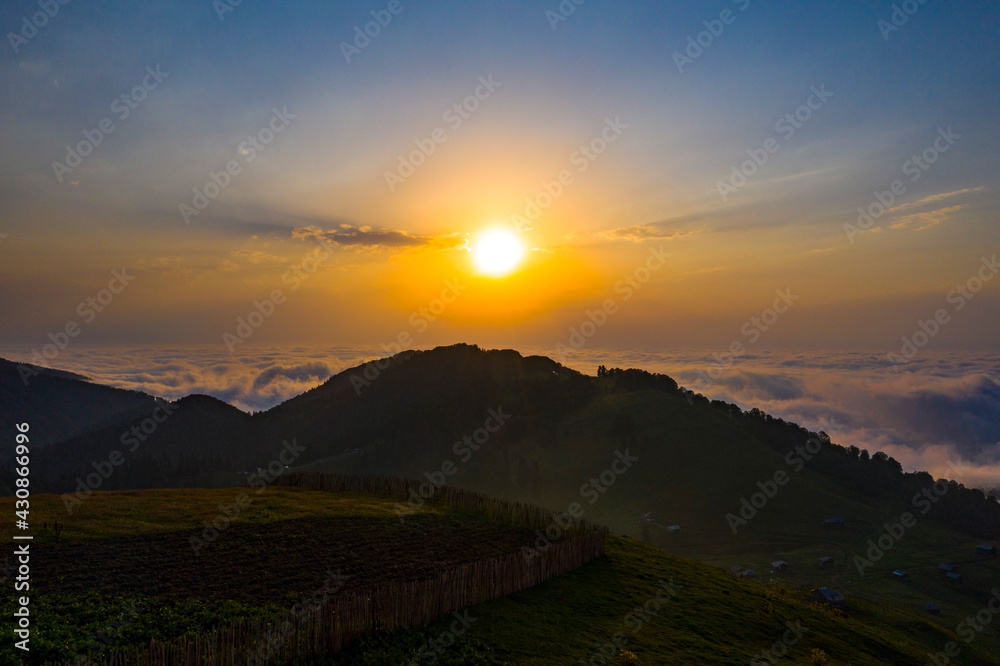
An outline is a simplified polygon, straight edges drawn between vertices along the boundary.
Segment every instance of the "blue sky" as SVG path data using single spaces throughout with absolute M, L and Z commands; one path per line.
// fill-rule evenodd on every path
M 552 339 L 645 252 L 624 237 L 674 244 L 677 266 L 643 299 L 643 315 L 627 314 L 607 333 L 607 344 L 651 343 L 659 311 L 684 320 L 668 341 L 728 340 L 732 329 L 776 288 L 795 282 L 813 295 L 810 319 L 823 318 L 822 330 L 798 321 L 771 340 L 779 345 L 829 345 L 850 336 L 850 346 L 888 347 L 1000 244 L 996 229 L 1000 91 L 1000 13 L 994 3 L 925 1 L 887 40 L 878 21 L 891 21 L 894 3 L 692 2 L 585 2 L 553 30 L 545 11 L 558 11 L 559 2 L 401 2 L 402 11 L 348 64 L 341 46 L 389 2 L 275 3 L 245 0 L 221 18 L 210 0 L 141 5 L 73 0 L 15 52 L 9 35 L 0 51 L 0 149 L 0 234 L 0 308 L 18 315 L 0 326 L 3 338 L 30 343 L 72 316 L 74 304 L 123 263 L 154 277 L 95 328 L 94 340 L 142 342 L 167 323 L 181 340 L 208 341 L 306 249 L 291 234 L 295 228 L 373 227 L 433 239 L 465 237 L 487 222 L 517 212 L 609 118 L 620 118 L 629 129 L 537 224 L 527 244 L 580 267 L 583 291 L 563 290 L 533 309 L 512 307 L 521 328 L 497 336 L 536 342 Z M 298 339 L 306 316 L 325 300 L 335 303 L 357 326 L 324 320 L 317 334 L 363 343 L 391 335 L 411 308 L 428 298 L 403 283 L 424 261 L 374 240 L 365 248 L 345 248 L 292 313 L 268 332 L 277 341 Z M 442 112 L 474 92 L 480 76 L 493 76 L 503 84 L 396 193 L 387 190 L 384 173 L 442 122 Z M 267 125 L 274 109 L 286 109 L 295 119 L 191 226 L 177 209 L 238 153 L 239 143 Z M 940 127 L 962 136 L 893 205 L 908 205 L 851 240 L 843 229 L 902 173 L 903 163 L 933 144 Z M 775 122 L 805 104 L 815 86 L 833 94 L 736 193 L 722 201 L 717 184 L 776 133 Z M 996 321 L 997 289 L 993 283 L 967 318 L 940 339 L 955 348 L 996 348 L 983 329 Z M 116 129 L 60 183 L 51 165 L 107 117 Z M 117 120 L 109 105 L 156 67 L 169 74 L 124 120 Z M 673 58 L 725 11 L 730 22 L 681 73 Z M 463 311 L 441 331 L 444 337 L 492 335 L 490 320 Z M 0 27 L 15 34 L 40 5 L 17 0 L 0 8 Z M 848 335 L 860 313 L 877 313 L 871 337 Z M 343 274 L 351 276 L 363 293 L 343 291 Z

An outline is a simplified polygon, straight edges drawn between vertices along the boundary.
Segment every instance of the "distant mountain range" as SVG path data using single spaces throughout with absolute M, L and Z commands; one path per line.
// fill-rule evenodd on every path
M 670 377 L 637 370 L 601 369 L 598 377 L 588 377 L 547 358 L 461 344 L 422 352 L 409 352 L 341 372 L 316 388 L 253 416 L 208 396 L 194 395 L 171 403 L 140 393 L 97 385 L 78 375 L 32 367 L 25 383 L 25 366 L 0 359 L 0 428 L 10 434 L 14 423 L 30 422 L 33 439 L 32 483 L 35 492 L 69 493 L 80 498 L 92 490 L 231 485 L 293 468 L 409 477 L 469 487 L 504 498 L 529 501 L 563 511 L 576 502 L 592 520 L 652 541 L 664 538 L 666 526 L 682 525 L 675 542 L 696 552 L 753 538 L 754 530 L 793 520 L 823 529 L 824 519 L 837 516 L 877 532 L 883 519 L 921 508 L 914 497 L 935 483 L 927 473 L 905 473 L 893 458 L 834 445 L 824 433 L 812 433 L 794 424 L 685 391 Z M 928 501 L 927 517 L 948 528 L 982 539 L 1000 537 L 1000 506 L 995 499 L 953 483 L 937 486 L 945 491 Z M 11 470 L 0 468 L 0 491 L 10 494 Z M 9 447 L 0 458 L 3 468 L 12 464 Z

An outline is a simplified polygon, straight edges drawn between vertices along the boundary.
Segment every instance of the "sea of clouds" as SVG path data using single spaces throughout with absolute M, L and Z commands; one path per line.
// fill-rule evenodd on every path
M 883 451 L 899 461 L 907 471 L 925 470 L 954 479 L 953 466 L 964 471 L 958 480 L 969 486 L 1000 489 L 1000 356 L 994 353 L 922 352 L 906 365 L 894 366 L 883 354 L 856 352 L 783 352 L 749 353 L 733 358 L 705 351 L 665 352 L 605 352 L 594 350 L 573 352 L 564 359 L 566 364 L 594 374 L 597 365 L 641 368 L 670 375 L 682 385 L 714 399 L 735 403 L 744 409 L 756 408 L 815 431 L 826 431 L 835 442 L 847 446 L 854 445 L 872 452 Z
M 965 465 L 960 481 L 970 486 L 1000 489 L 1000 358 L 997 354 L 923 352 L 907 365 L 894 367 L 883 354 L 856 352 L 753 352 L 732 359 L 706 350 L 677 351 L 584 349 L 561 355 L 553 348 L 521 348 L 521 353 L 546 355 L 583 372 L 594 375 L 598 366 L 640 368 L 673 376 L 680 384 L 712 398 L 733 402 L 745 409 L 756 408 L 816 431 L 824 430 L 838 443 L 890 454 L 908 470 L 926 469 L 937 475 L 955 477 L 949 466 Z M 383 355 L 379 348 L 290 346 L 257 348 L 234 356 L 217 347 L 79 347 L 66 349 L 50 366 L 85 375 L 98 383 L 139 390 L 172 400 L 195 393 L 213 396 L 246 411 L 262 411 L 318 385 L 336 373 Z M 18 361 L 30 360 L 30 348 L 0 347 L 0 357 Z

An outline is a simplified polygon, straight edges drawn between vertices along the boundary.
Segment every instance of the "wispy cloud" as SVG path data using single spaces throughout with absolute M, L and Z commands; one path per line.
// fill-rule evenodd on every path
M 163 256 L 150 259 L 140 259 L 137 263 L 137 268 L 144 271 L 154 272 L 166 277 L 179 277 L 192 275 L 194 271 L 189 262 L 186 258 L 178 256 Z
M 258 250 L 236 250 L 231 253 L 232 257 L 245 260 L 251 264 L 257 265 L 266 264 L 276 264 L 285 263 L 288 261 L 287 257 L 281 257 Z
M 673 239 L 698 233 L 697 231 L 666 230 L 658 226 L 652 225 L 634 225 L 636 226 L 623 227 L 603 232 L 598 235 L 611 240 L 619 240 L 637 243 L 646 242 L 652 240 L 666 240 Z
M 337 244 L 343 246 L 375 248 L 403 248 L 423 246 L 434 244 L 434 237 L 412 235 L 404 231 L 394 230 L 369 226 L 357 226 L 344 223 L 333 229 L 325 231 L 316 226 L 300 227 L 292 230 L 292 238 L 300 240 L 315 240 Z
M 904 216 L 893 222 L 889 226 L 889 230 L 897 230 L 912 227 L 917 231 L 934 227 L 952 218 L 954 214 L 963 209 L 967 208 L 967 203 L 923 212 Z
M 905 203 L 891 208 L 886 212 L 889 214 L 896 214 L 910 210 L 915 210 L 931 204 L 935 204 L 954 197 L 966 194 L 983 191 L 986 187 L 980 187 L 976 188 L 967 188 L 959 190 L 927 196 L 917 201 Z
M 871 452 L 884 451 L 896 458 L 908 471 L 927 470 L 938 476 L 948 476 L 949 463 L 961 461 L 969 467 L 961 481 L 970 486 L 1000 488 L 1000 361 L 995 354 L 924 352 L 900 373 L 894 372 L 883 353 L 851 352 L 801 352 L 745 354 L 706 390 L 699 389 L 700 372 L 719 367 L 719 361 L 706 351 L 650 352 L 614 352 L 584 349 L 574 353 L 566 364 L 591 374 L 598 365 L 634 367 L 670 374 L 681 384 L 711 397 L 735 403 L 748 410 L 753 407 L 816 431 L 826 430 L 837 444 L 854 445 Z

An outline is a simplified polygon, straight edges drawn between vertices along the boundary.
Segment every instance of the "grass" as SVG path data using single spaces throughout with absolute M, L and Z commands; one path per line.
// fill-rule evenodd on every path
M 514 552 L 533 537 L 532 532 L 427 504 L 400 523 L 392 500 L 365 495 L 335 494 L 291 488 L 270 488 L 253 498 L 218 536 L 194 553 L 190 539 L 204 537 L 204 521 L 212 522 L 221 512 L 219 505 L 233 504 L 243 489 L 210 490 L 158 490 L 97 493 L 71 516 L 66 516 L 60 497 L 43 495 L 32 497 L 31 523 L 37 528 L 58 519 L 67 525 L 58 541 L 53 529 L 41 530 L 31 545 L 31 613 L 33 630 L 30 663 L 73 658 L 75 654 L 99 650 L 108 635 L 107 645 L 125 646 L 172 638 L 188 632 L 202 633 L 238 618 L 270 618 L 334 584 L 337 592 L 395 581 L 423 580 L 461 563 Z M 17 663 L 20 655 L 9 642 L 0 646 L 0 663 Z M 9 586 L 0 608 L 7 615 L 13 612 L 15 596 Z M 13 511 L 12 498 L 4 498 L 8 510 Z
M 665 554 L 626 537 L 609 537 L 607 556 L 580 569 L 510 597 L 471 608 L 470 615 L 478 620 L 452 651 L 447 649 L 436 664 L 506 664 L 526 665 L 601 663 L 602 648 L 609 664 L 747 664 L 788 632 L 788 622 L 798 623 L 805 631 L 780 663 L 812 664 L 822 654 L 833 664 L 926 664 L 929 652 L 940 651 L 950 639 L 963 644 L 961 664 L 998 664 L 995 653 L 985 644 L 964 644 L 952 633 L 918 614 L 851 597 L 846 615 L 810 602 L 807 589 L 788 584 L 737 580 L 716 568 Z M 312 662 L 340 666 L 383 663 L 406 663 L 420 646 L 447 631 L 451 622 L 446 619 L 420 630 L 395 633 L 368 641 L 343 655 Z M 662 581 L 673 582 L 677 595 L 642 622 L 639 612 L 657 593 Z M 621 634 L 618 650 L 608 646 L 616 634 Z
M 36 543 L 55 542 L 55 535 L 51 527 L 56 520 L 65 525 L 60 539 L 65 542 L 174 532 L 203 527 L 204 521 L 213 522 L 222 512 L 222 507 L 232 505 L 242 493 L 249 499 L 232 524 L 261 524 L 283 520 L 321 516 L 395 517 L 395 501 L 374 496 L 353 494 L 334 494 L 287 487 L 269 486 L 262 492 L 248 488 L 146 490 L 99 492 L 75 507 L 72 515 L 67 512 L 60 495 L 36 495 L 31 498 L 30 522 Z M 14 515 L 14 497 L 2 497 L 0 501 L 0 510 L 5 515 Z M 418 513 L 436 514 L 440 511 L 432 505 L 425 505 Z M 50 526 L 48 530 L 41 529 L 46 522 Z
M 754 569 L 763 576 L 769 575 L 771 561 L 787 560 L 791 571 L 774 577 L 789 584 L 810 587 L 826 585 L 858 597 L 917 613 L 922 602 L 939 602 L 943 613 L 925 619 L 951 631 L 966 617 L 981 610 L 1000 580 L 1000 559 L 986 559 L 975 555 L 977 540 L 951 531 L 904 504 L 866 502 L 807 468 L 796 473 L 778 453 L 743 432 L 732 418 L 712 409 L 692 418 L 692 408 L 684 399 L 649 391 L 602 393 L 585 408 L 573 413 L 549 434 L 530 437 L 510 452 L 538 463 L 546 486 L 537 492 L 493 487 L 485 492 L 563 509 L 572 501 L 582 502 L 587 518 L 639 539 L 641 515 L 650 510 L 663 525 L 681 524 L 680 533 L 652 527 L 651 542 L 673 554 L 706 562 L 727 571 L 732 564 Z M 599 474 L 616 450 L 627 448 L 641 460 L 591 506 L 581 499 L 579 484 Z M 862 577 L 852 557 L 866 554 L 869 539 L 878 539 L 886 522 L 896 522 L 903 511 L 915 513 L 918 522 Z M 755 483 L 770 480 L 781 469 L 791 478 L 734 536 L 725 515 L 739 512 L 740 499 L 759 491 Z M 935 570 L 937 562 L 955 563 L 964 579 L 956 585 L 945 580 Z M 607 426 L 619 416 L 627 416 L 634 426 L 628 436 L 615 435 Z M 1000 653 L 1000 636 L 991 628 L 977 639 Z M 891 580 L 889 573 L 898 567 L 910 571 L 913 580 L 907 585 Z M 823 527 L 824 518 L 844 515 L 848 523 L 839 527 Z M 820 569 L 818 557 L 831 555 L 837 564 L 833 569 Z
M 961 664 L 997 664 L 995 627 L 967 645 L 953 633 L 959 616 L 938 620 L 913 610 L 913 603 L 883 603 L 849 593 L 847 614 L 820 607 L 808 599 L 808 580 L 742 581 L 716 567 L 671 555 L 627 537 L 609 536 L 606 557 L 527 591 L 468 609 L 474 624 L 451 646 L 436 652 L 438 664 L 562 664 L 599 663 L 603 651 L 611 664 L 721 664 L 748 663 L 786 635 L 789 621 L 803 627 L 802 637 L 790 645 L 783 663 L 882 664 L 924 664 L 951 640 L 962 645 Z M 266 535 L 278 534 L 286 546 L 277 554 L 291 570 L 298 559 L 313 557 L 317 548 L 307 542 L 328 527 L 342 537 L 323 546 L 324 556 L 358 562 L 367 559 L 355 544 L 373 540 L 388 547 L 371 564 L 394 575 L 392 567 L 413 559 L 436 563 L 461 539 L 459 532 L 476 529 L 469 516 L 440 511 L 428 504 L 412 523 L 421 540 L 392 550 L 390 525 L 398 525 L 391 501 L 367 496 L 333 494 L 288 488 L 272 488 L 259 495 L 231 527 L 233 549 L 220 548 L 218 565 L 234 567 L 238 554 L 249 548 L 252 562 L 271 548 Z M 193 584 L 191 594 L 163 597 L 127 590 L 33 592 L 35 634 L 31 659 L 65 657 L 100 646 L 94 639 L 103 632 L 124 645 L 206 629 L 238 617 L 269 616 L 291 603 L 293 583 L 274 578 L 267 599 L 226 598 L 225 593 L 199 597 Z M 80 548 L 128 549 L 145 540 L 184 539 L 218 512 L 218 504 L 232 501 L 238 489 L 98 493 L 69 519 L 60 544 L 48 543 L 49 552 L 72 552 Z M 314 664 L 430 663 L 424 656 L 447 634 L 455 620 L 448 618 L 423 628 L 397 631 L 363 641 L 344 654 L 313 660 Z M 32 521 L 51 519 L 63 510 L 59 497 L 34 496 Z M 935 592 L 919 587 L 943 585 L 935 572 L 906 585 L 882 581 L 899 587 L 893 594 L 919 596 Z M 269 563 L 241 574 L 269 581 L 277 566 Z M 159 576 L 156 572 L 120 570 L 117 577 Z M 0 648 L 0 661 L 16 658 L 10 645 Z M 248 535 L 265 538 L 259 548 Z M 67 560 L 66 571 L 82 566 Z M 11 612 L 8 598 L 2 612 Z

